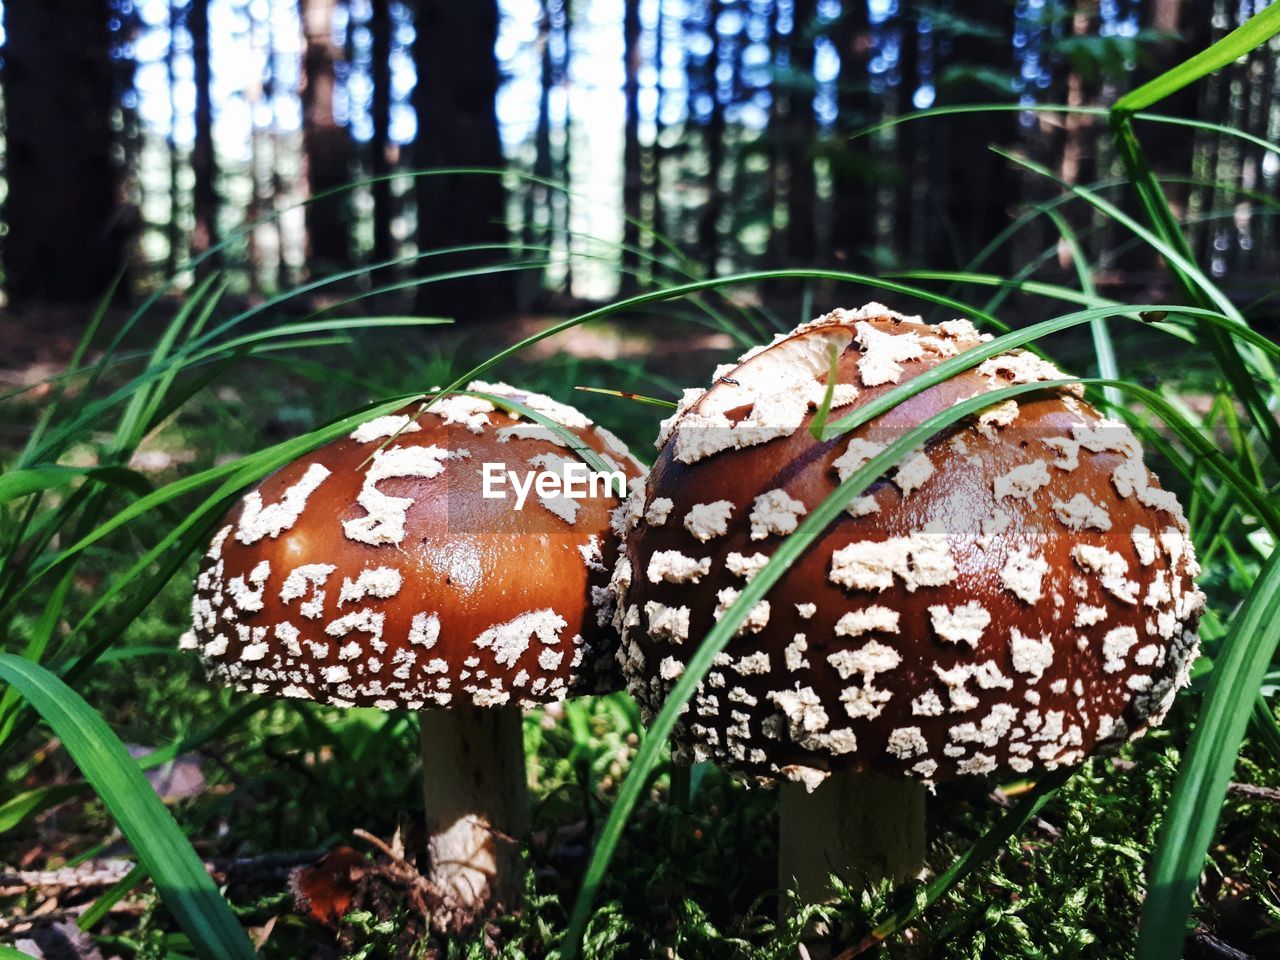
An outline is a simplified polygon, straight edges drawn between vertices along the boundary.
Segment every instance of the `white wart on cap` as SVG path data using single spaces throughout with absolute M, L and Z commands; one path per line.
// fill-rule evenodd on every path
M 812 789 L 833 771 L 878 772 L 930 782 L 966 774 L 1021 773 L 1077 762 L 1093 749 L 1123 741 L 1162 719 L 1195 656 L 1202 595 L 1192 581 L 1198 570 L 1181 507 L 1146 468 L 1133 433 L 1084 402 L 1078 387 L 1064 386 L 994 406 L 916 451 L 849 506 L 757 606 L 706 676 L 672 736 L 682 759 L 712 761 L 753 778 L 798 780 Z M 904 431 L 961 400 L 1009 385 L 1060 379 L 1057 368 L 1027 351 L 1004 353 L 910 399 L 855 433 L 821 444 L 806 430 L 825 391 L 831 347 L 839 354 L 835 418 L 985 340 L 967 320 L 927 325 L 871 303 L 857 311 L 836 310 L 717 370 L 710 389 L 690 391 L 663 429 L 647 488 L 617 514 L 627 542 L 613 577 L 627 686 L 649 716 L 659 708 L 697 645 L 787 533 L 843 479 Z

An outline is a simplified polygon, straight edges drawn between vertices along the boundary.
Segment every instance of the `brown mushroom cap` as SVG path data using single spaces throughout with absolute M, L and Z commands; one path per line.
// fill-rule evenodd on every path
M 229 512 L 202 564 L 193 601 L 193 628 L 183 645 L 198 648 L 213 676 L 240 688 L 343 705 L 412 708 L 549 702 L 572 694 L 616 690 L 616 633 L 598 608 L 617 549 L 607 521 L 618 499 L 598 484 L 594 498 L 540 497 L 532 488 L 521 510 L 508 485 L 504 499 L 483 497 L 482 465 L 489 461 L 515 471 L 559 470 L 578 459 L 555 432 L 476 397 L 451 395 L 414 420 L 417 406 L 363 424 L 349 436 L 318 448 L 265 479 Z M 632 479 L 644 471 L 617 439 L 569 406 L 502 384 L 473 383 L 467 389 L 514 400 L 562 425 Z
M 1202 596 L 1192 581 L 1198 570 L 1180 505 L 1144 467 L 1134 434 L 1081 400 L 1079 387 L 1066 386 L 994 406 L 936 438 L 857 498 L 768 593 L 706 675 L 672 735 L 683 759 L 710 760 L 751 777 L 793 779 L 813 787 L 832 771 L 871 771 L 932 781 L 968 774 L 1053 768 L 1160 722 L 1195 655 Z M 984 340 L 966 320 L 926 326 L 872 303 L 858 311 L 835 311 L 718 370 L 709 391 L 690 391 L 663 431 L 644 497 L 634 496 L 615 518 L 627 538 L 613 578 L 627 687 L 649 715 L 658 709 L 700 640 L 778 544 L 843 478 L 908 429 L 961 400 L 1011 384 L 1062 378 L 1052 365 L 1025 351 L 1002 354 L 908 400 L 852 434 L 821 444 L 806 429 L 825 390 L 831 345 L 839 352 L 835 418 Z

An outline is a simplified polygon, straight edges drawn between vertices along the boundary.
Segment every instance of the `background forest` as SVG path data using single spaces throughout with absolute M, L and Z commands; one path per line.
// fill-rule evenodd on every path
M 509 0 L 460 4 L 390 0 L 115 0 L 105 3 L 5 3 L 4 290 L 12 306 L 95 301 L 123 268 L 122 294 L 142 294 L 226 237 L 238 237 L 205 266 L 224 266 L 239 292 L 268 294 L 338 269 L 382 267 L 358 282 L 385 285 L 420 268 L 415 253 L 467 244 L 509 244 L 509 259 L 546 259 L 545 267 L 481 284 L 420 288 L 419 307 L 465 317 L 547 307 L 568 297 L 601 300 L 653 279 L 652 255 L 669 241 L 707 274 L 800 264 L 854 269 L 965 266 L 1022 211 L 1057 188 L 980 146 L 991 144 L 1023 153 L 1071 183 L 1113 182 L 1121 172 L 1101 117 L 1013 111 L 956 116 L 850 136 L 917 109 L 978 103 L 1100 105 L 1220 37 L 1265 4 L 1211 0 L 992 0 L 914 4 L 893 0 Z M 1233 293 L 1247 298 L 1277 266 L 1276 223 L 1258 207 L 1276 191 L 1280 167 L 1272 153 L 1211 131 L 1159 125 L 1143 132 L 1196 250 Z M 1161 106 L 1166 115 L 1213 118 L 1267 139 L 1280 127 L 1274 51 L 1266 47 Z M 1105 218 L 1067 209 L 1104 290 L 1137 291 L 1153 283 L 1155 253 L 1129 242 Z M 1053 223 L 1038 217 L 984 263 L 996 272 L 1028 265 L 1055 236 Z M 502 176 L 412 177 L 410 170 L 478 166 Z M 1066 252 L 1040 265 L 1044 275 L 1067 275 Z M 301 207 L 298 203 L 361 179 L 364 185 Z M 471 255 L 470 262 L 500 260 L 492 250 Z
M 833 957 L 1220 960 L 1280 957 L 1280 550 L 1280 347 L 1276 341 L 1280 262 L 1280 4 L 1239 0 L 0 0 L 0 957 L 144 958 L 663 958 L 794 960 L 809 919 L 828 921 Z M 457 939 L 441 936 L 402 851 L 416 849 L 423 810 L 417 715 L 271 699 L 214 687 L 177 638 L 190 622 L 193 575 L 219 519 L 245 490 L 304 451 L 347 433 L 377 405 L 476 377 L 517 383 L 575 404 L 649 461 L 665 405 L 742 351 L 827 310 L 876 300 L 933 322 L 968 315 L 1002 347 L 1029 346 L 1085 378 L 1091 401 L 1134 428 L 1162 482 L 1185 503 L 1208 597 L 1201 659 L 1163 728 L 1111 755 L 1032 780 L 941 783 L 929 803 L 926 877 L 779 916 L 777 800 L 706 765 L 677 769 L 628 696 L 584 697 L 526 713 L 523 731 L 534 810 L 522 909 Z

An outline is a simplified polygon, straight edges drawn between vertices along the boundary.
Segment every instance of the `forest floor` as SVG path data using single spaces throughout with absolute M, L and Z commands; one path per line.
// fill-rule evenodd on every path
M 465 941 L 435 937 L 404 861 L 412 864 L 421 812 L 416 719 L 410 714 L 300 706 L 211 687 L 193 657 L 175 650 L 187 622 L 193 559 L 119 641 L 133 655 L 103 662 L 78 690 L 138 754 L 216 728 L 215 735 L 150 775 L 268 958 L 544 957 L 561 937 L 598 828 L 641 734 L 637 710 L 625 695 L 589 698 L 528 714 L 525 728 L 535 826 L 527 852 L 526 904 L 518 915 L 497 918 Z M 1002 853 L 879 949 L 887 957 L 1117 958 L 1133 953 L 1143 879 L 1197 701 L 1194 693 L 1181 699 L 1165 728 L 1127 747 L 1117 757 L 1091 759 Z M 588 939 L 590 958 L 780 958 L 797 956 L 797 927 L 777 925 L 775 797 L 709 769 L 686 807 L 667 803 L 667 777 L 659 776 L 637 810 L 601 891 Z M 0 824 L 0 941 L 33 944 L 47 957 L 186 956 L 186 942 L 146 881 L 127 878 L 129 850 L 56 741 L 34 726 L 7 757 L 0 795 L 65 784 L 69 799 L 34 819 Z M 147 439 L 133 464 L 158 484 L 316 426 L 371 398 L 429 388 L 474 359 L 547 321 L 452 331 L 382 331 L 307 355 L 338 374 L 319 384 L 282 356 L 252 360 L 231 369 Z M 597 325 L 526 354 L 489 375 L 569 399 L 649 458 L 660 409 L 574 390 L 580 384 L 672 397 L 681 385 L 702 382 L 734 345 L 723 332 L 651 321 Z M 1244 751 L 1196 907 L 1187 958 L 1276 957 L 1280 949 L 1280 770 L 1251 744 Z M 1022 786 L 973 781 L 938 786 L 928 805 L 928 871 L 944 869 L 991 824 Z M 72 608 L 84 609 L 106 577 L 162 534 L 167 516 L 157 511 L 110 538 L 81 568 Z M 900 889 L 844 899 L 832 909 L 833 954 L 842 953 L 913 891 Z M 36 338 L 42 347 L 5 363 L 6 390 L 45 377 L 70 355 L 60 339 Z M 37 389 L 0 407 L 0 446 L 16 448 L 42 399 Z M 110 890 L 109 906 L 78 932 L 88 907 Z M 1230 571 L 1209 571 L 1221 595 L 1232 590 Z M 1160 377 L 1161 357 L 1153 354 L 1141 376 Z M 1200 387 L 1189 374 L 1186 394 Z

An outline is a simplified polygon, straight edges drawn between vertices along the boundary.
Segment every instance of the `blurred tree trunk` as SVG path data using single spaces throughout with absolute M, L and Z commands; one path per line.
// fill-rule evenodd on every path
M 539 31 L 540 57 L 538 112 L 534 133 L 534 152 L 532 173 L 536 180 L 525 187 L 522 221 L 524 245 L 529 248 L 529 256 L 546 257 L 546 250 L 531 248 L 548 246 L 550 241 L 549 221 L 550 215 L 550 190 L 544 183 L 552 178 L 550 99 L 553 82 L 552 45 L 552 18 L 549 1 L 543 0 Z
M 557 46 L 560 52 L 555 72 L 555 85 L 564 93 L 564 115 L 556 178 L 564 187 L 557 197 L 556 209 L 558 220 L 555 230 L 563 239 L 566 256 L 563 272 L 563 291 L 572 296 L 574 266 L 573 257 L 575 246 L 573 234 L 573 196 L 572 141 L 573 132 L 571 66 L 572 11 L 571 4 L 574 0 L 556 0 L 554 21 L 558 24 Z
M 192 39 L 195 95 L 194 116 L 195 137 L 192 154 L 194 227 L 192 239 L 192 250 L 197 256 L 219 243 L 218 216 L 219 206 L 217 188 L 218 169 L 213 134 L 208 8 L 208 0 L 191 0 L 187 15 L 187 27 Z
M 166 275 L 172 277 L 176 272 L 179 263 L 186 255 L 185 242 L 182 227 L 180 196 L 180 181 L 181 155 L 177 144 L 175 127 L 178 114 L 178 103 L 176 93 L 176 51 L 175 36 L 181 25 L 181 8 L 174 2 L 169 9 L 169 41 L 167 45 L 165 58 L 167 90 L 170 112 L 170 119 L 167 138 L 169 173 L 169 204 L 166 231 L 167 250 L 165 267 Z
M 664 35 L 666 20 L 664 15 L 663 0 L 658 0 L 656 13 L 654 58 L 655 72 L 654 137 L 651 150 L 652 164 L 650 187 L 653 231 L 660 237 L 671 238 L 664 209 L 662 193 L 663 175 L 667 151 L 663 141 L 664 126 L 663 117 L 665 90 L 663 77 Z
M 707 197 L 698 222 L 698 235 L 699 251 L 706 265 L 709 276 L 717 275 L 720 252 L 720 222 L 724 201 L 721 180 L 724 162 L 725 119 L 717 74 L 722 61 L 723 45 L 718 32 L 718 24 L 724 5 L 722 0 L 711 0 L 708 30 L 711 41 L 711 49 L 705 70 L 705 82 L 711 101 L 711 111 L 704 130 L 704 142 L 707 159 L 706 187 Z
M 899 265 L 918 264 L 918 251 L 923 249 L 923 240 L 930 226 L 931 215 L 922 215 L 916 209 L 927 186 L 918 175 L 921 160 L 919 144 L 922 135 L 920 122 L 906 122 L 894 126 L 895 169 L 898 182 L 893 201 L 891 233 L 894 258 Z M 919 54 L 919 26 L 913 13 L 900 18 L 901 26 L 899 69 L 900 79 L 896 89 L 897 99 L 893 109 L 899 118 L 914 110 L 913 97 L 918 84 Z
M 870 91 L 869 55 L 871 50 L 870 25 L 866 0 L 844 0 L 841 16 L 835 25 L 833 38 L 840 60 L 837 131 L 839 139 L 832 154 L 833 192 L 832 254 L 846 266 L 864 263 L 875 243 L 875 158 L 871 151 L 872 140 L 848 141 L 848 137 L 871 122 L 874 108 Z
M 1211 40 L 1212 18 L 1178 0 L 1154 0 L 1151 6 L 1149 28 L 1165 36 L 1159 42 L 1147 45 L 1145 57 L 1140 60 L 1132 82 L 1134 87 L 1155 77 L 1207 47 Z M 1202 141 L 1203 133 L 1188 134 L 1187 129 L 1170 124 L 1143 124 L 1141 135 L 1144 151 L 1158 173 L 1184 177 L 1191 173 L 1196 143 Z M 1186 118 L 1196 118 L 1209 85 L 1203 82 L 1190 85 L 1161 101 L 1156 110 L 1161 114 Z M 1180 216 L 1188 210 L 1190 186 L 1183 184 L 1167 184 L 1163 189 Z M 1222 122 L 1223 118 L 1205 113 L 1206 117 Z
M 334 97 L 337 85 L 336 65 L 342 58 L 341 50 L 333 36 L 333 19 L 339 0 L 300 0 L 304 45 L 301 98 L 303 113 L 303 139 L 308 190 L 313 197 L 348 183 L 351 178 L 351 144 L 348 131 L 337 122 L 334 111 Z M 350 263 L 350 192 L 343 192 L 308 204 L 305 217 L 310 261 L 320 269 L 340 267 Z
M 817 129 L 813 105 L 815 53 L 814 34 L 817 16 L 817 0 L 795 0 L 793 8 L 793 27 L 788 39 L 791 88 L 786 98 L 785 117 L 785 152 L 789 177 L 786 198 L 788 213 L 787 248 L 790 265 L 814 265 L 816 253 L 816 181 L 813 150 Z
M 376 263 L 393 258 L 395 246 L 393 232 L 394 210 L 390 176 L 393 168 L 391 134 L 392 78 L 391 65 L 393 24 L 391 13 L 391 0 L 371 0 L 371 16 L 370 20 L 372 88 L 371 114 L 372 118 L 371 159 L 371 173 L 376 179 L 371 188 L 373 203 L 373 258 Z
M 1018 179 L 1009 162 L 988 149 L 991 144 L 1007 147 L 1017 140 L 1017 113 L 1010 111 L 990 111 L 949 118 L 936 131 L 944 137 L 938 144 L 964 145 L 964 162 L 947 163 L 945 225 L 949 233 L 950 251 L 934 243 L 928 253 L 930 263 L 941 264 L 950 261 L 962 267 L 1010 222 L 1012 210 L 1019 200 Z M 973 0 L 963 5 L 963 15 L 992 31 L 990 37 L 979 31 L 963 31 L 953 40 L 950 61 L 952 75 L 939 93 L 939 104 L 947 106 L 1010 100 L 1010 93 L 1000 94 L 981 78 L 980 71 L 987 70 L 1002 78 L 1014 76 L 1015 64 L 1012 40 L 1015 30 L 1015 6 L 1007 0 Z M 1004 247 L 1004 262 L 991 262 L 990 266 L 1003 273 L 1008 264 L 1008 245 Z
M 471 167 L 502 168 L 504 163 L 495 111 L 499 74 L 494 48 L 498 25 L 497 1 L 418 0 L 415 53 L 418 78 L 415 94 L 419 128 L 414 150 L 417 168 Z M 418 246 L 424 250 L 471 244 L 503 244 L 509 241 L 505 218 L 505 195 L 501 177 L 485 174 L 450 174 L 417 177 L 415 190 L 418 208 Z M 513 307 L 514 285 L 508 272 L 419 286 L 418 309 L 464 319 L 496 315 Z M 505 259 L 499 251 L 481 251 L 432 260 L 433 270 L 475 268 Z
M 621 261 L 621 293 L 625 295 L 634 292 L 638 285 L 639 259 L 638 249 L 641 240 L 640 221 L 642 214 L 643 173 L 639 129 L 639 75 L 642 55 L 641 42 L 640 0 L 624 0 L 625 79 L 624 84 L 624 149 L 623 212 L 625 217 Z
M 120 173 L 113 159 L 113 75 L 108 3 L 83 0 L 11 0 L 5 7 L 4 89 L 7 148 L 5 160 L 7 183 L 5 218 L 8 228 L 3 255 L 7 292 L 12 303 L 84 303 L 99 299 L 125 265 L 127 236 L 119 205 Z

